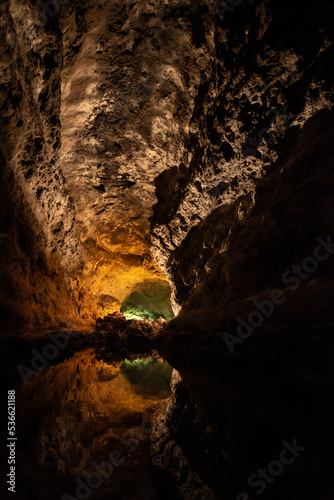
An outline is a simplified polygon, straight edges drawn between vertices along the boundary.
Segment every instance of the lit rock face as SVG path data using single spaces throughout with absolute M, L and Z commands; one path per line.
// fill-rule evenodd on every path
M 332 414 L 328 399 L 333 383 L 332 349 L 333 295 L 330 278 L 334 270 L 332 246 L 327 244 L 328 258 L 318 261 L 316 271 L 306 272 L 295 290 L 281 276 L 314 255 L 318 240 L 333 234 L 333 33 L 332 2 L 241 1 L 219 21 L 211 1 L 67 2 L 56 16 L 49 15 L 47 27 L 41 29 L 38 2 L 13 0 L 2 6 L 1 75 L 1 102 L 5 111 L 2 115 L 0 233 L 9 235 L 1 240 L 1 294 L 5 312 L 17 312 L 32 324 L 86 319 L 116 310 L 133 293 L 148 293 L 167 284 L 161 268 L 172 286 L 174 310 L 182 312 L 167 328 L 158 323 L 146 339 L 144 322 L 139 330 L 119 317 L 97 322 L 97 339 L 109 341 L 113 353 L 119 344 L 125 357 L 136 342 L 145 350 L 154 344 L 180 373 L 182 381 L 175 381 L 174 397 L 181 407 L 170 413 L 171 423 L 158 431 L 152 452 L 157 468 L 170 459 L 164 471 L 174 477 L 184 498 L 191 498 L 193 485 L 209 499 L 211 487 L 223 497 L 234 498 L 244 489 L 250 471 L 273 460 L 278 442 L 297 436 L 311 451 L 288 472 L 274 499 L 333 497 L 324 479 L 333 462 Z M 253 302 L 268 300 L 273 288 L 280 289 L 286 300 L 256 328 L 228 345 L 222 333 L 236 334 L 238 317 L 247 320 L 256 307 Z M 313 469 L 316 479 L 311 490 L 306 479 Z M 195 470 L 204 471 L 202 485 Z M 179 461 L 187 480 L 179 472 Z
M 321 235 L 330 229 L 329 195 L 297 198 L 307 181 L 316 187 L 329 173 L 332 84 L 332 42 L 331 3 L 323 1 L 316 10 L 312 3 L 301 9 L 287 2 L 279 6 L 274 2 L 240 2 L 219 21 L 212 1 L 101 2 L 62 2 L 55 15 L 49 6 L 42 22 L 40 4 L 14 0 L 2 6 L 2 83 L 1 97 L 4 111 L 1 122 L 3 196 L 1 232 L 9 234 L 1 246 L 4 311 L 19 310 L 22 318 L 41 323 L 88 319 L 120 309 L 121 303 L 139 289 L 168 285 L 162 269 L 172 286 L 174 311 L 189 309 L 190 313 L 201 304 L 205 312 L 209 304 L 228 303 L 228 299 L 255 295 L 275 281 L 279 273 L 311 245 L 306 228 L 298 232 L 297 227 L 310 228 L 311 237 L 320 235 L 316 212 L 309 214 L 307 226 L 302 219 L 310 200 L 325 213 Z M 285 189 L 290 193 L 284 216 L 274 213 L 273 203 L 285 204 Z M 263 266 L 263 255 L 278 252 L 283 259 L 267 259 Z M 274 266 L 277 274 L 270 283 L 261 278 L 270 274 Z M 278 251 L 292 237 L 291 252 Z
M 2 83 L 8 87 L 2 90 L 2 103 L 6 111 L 2 116 L 2 176 L 7 187 L 3 211 L 7 216 L 9 203 L 15 206 L 15 215 L 2 226 L 8 233 L 7 248 L 3 248 L 3 260 L 7 262 L 6 279 L 10 273 L 14 289 L 11 299 L 4 304 L 6 310 L 15 309 L 20 302 L 22 317 L 34 323 L 44 315 L 44 322 L 59 322 L 60 318 L 78 321 L 118 310 L 122 301 L 139 288 L 165 286 L 167 281 L 150 253 L 150 223 L 156 198 L 155 180 L 163 171 L 177 168 L 187 155 L 186 140 L 202 73 L 208 72 L 212 62 L 213 32 L 202 24 L 214 21 L 204 1 L 193 7 L 190 3 L 174 2 L 139 3 L 121 2 L 64 2 L 60 11 L 47 3 L 45 21 L 39 3 L 14 0 L 2 6 Z M 19 241 L 28 231 L 33 248 L 22 248 Z M 48 299 L 44 294 L 56 279 L 59 286 Z M 45 261 L 45 268 L 39 271 L 38 259 Z

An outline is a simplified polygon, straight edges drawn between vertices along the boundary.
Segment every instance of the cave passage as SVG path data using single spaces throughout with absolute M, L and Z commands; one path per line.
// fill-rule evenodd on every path
M 282 0 L 9 0 L 0 2 L 1 51 L 0 66 L 0 377 L 3 390 L 0 399 L 1 471 L 0 498 L 20 500 L 334 500 L 334 283 L 334 1 Z M 10 453 L 16 447 L 16 463 L 9 464 Z
M 144 283 L 136 287 L 136 289 L 122 302 L 120 310 L 127 320 L 131 319 L 142 320 L 148 320 L 152 322 L 162 318 L 167 321 L 174 319 L 174 313 L 171 304 L 171 290 L 168 283 L 160 284 L 148 284 Z

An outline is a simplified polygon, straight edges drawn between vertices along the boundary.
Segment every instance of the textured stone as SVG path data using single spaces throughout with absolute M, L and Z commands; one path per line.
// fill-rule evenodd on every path
M 271 500 L 332 498 L 333 438 L 333 409 L 329 397 L 333 389 L 333 258 L 331 245 L 326 244 L 312 272 L 314 248 L 333 234 L 333 7 L 331 1 L 309 2 L 262 0 L 236 2 L 221 19 L 218 2 L 182 0 L 65 2 L 41 24 L 40 5 L 36 1 L 14 0 L 1 4 L 1 104 L 0 263 L 2 322 L 8 333 L 57 324 L 88 327 L 97 319 L 94 333 L 73 338 L 71 354 L 91 345 L 104 358 L 165 357 L 181 376 L 173 382 L 172 403 L 154 434 L 151 452 L 157 480 L 171 498 L 235 498 L 247 485 L 248 474 L 274 459 L 283 440 L 296 438 L 309 449 L 266 493 Z M 164 294 L 170 284 L 175 318 L 171 323 L 125 320 L 118 310 L 132 294 L 161 315 L 167 310 Z M 285 297 L 257 326 L 236 337 L 240 322 L 259 315 L 257 304 L 270 299 L 275 288 Z M 284 276 L 295 265 L 303 266 L 305 275 L 294 289 Z M 236 339 L 232 351 L 226 339 L 226 332 Z M 13 365 L 9 339 L 4 351 Z

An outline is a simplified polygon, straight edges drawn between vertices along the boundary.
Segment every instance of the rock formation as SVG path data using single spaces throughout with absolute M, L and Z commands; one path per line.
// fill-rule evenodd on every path
M 249 475 L 278 457 L 284 442 L 296 440 L 308 450 L 274 482 L 267 481 L 263 499 L 329 499 L 334 495 L 329 473 L 334 462 L 332 422 L 333 408 L 328 396 L 334 388 L 332 354 L 334 245 L 333 226 L 334 27 L 332 1 L 229 0 L 225 6 L 217 0 L 114 0 L 60 1 L 11 0 L 1 3 L 0 99 L 1 105 L 0 289 L 1 327 L 7 336 L 56 328 L 94 329 L 87 341 L 80 338 L 74 346 L 104 345 L 103 356 L 160 353 L 178 372 L 173 375 L 173 404 L 166 411 L 166 418 L 152 436 L 152 458 L 157 479 L 166 487 L 166 498 L 253 498 L 256 490 L 246 482 Z M 166 323 L 127 322 L 118 312 L 130 303 L 172 320 Z

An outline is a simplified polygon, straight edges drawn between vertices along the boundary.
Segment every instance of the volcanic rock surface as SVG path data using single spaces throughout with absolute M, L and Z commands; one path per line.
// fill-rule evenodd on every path
M 233 498 L 255 494 L 247 483 L 248 476 L 280 455 L 283 441 L 296 439 L 308 451 L 266 490 L 262 498 L 294 500 L 298 498 L 326 500 L 333 497 L 332 477 L 334 436 L 330 428 L 334 414 L 329 395 L 333 392 L 333 238 L 334 19 L 332 2 L 256 0 L 231 2 L 223 17 L 221 2 L 206 0 L 49 1 L 46 7 L 34 0 L 11 0 L 1 3 L 0 101 L 1 105 L 0 294 L 2 331 L 8 334 L 8 359 L 16 359 L 10 337 L 53 327 L 91 329 L 97 319 L 94 333 L 74 341 L 74 352 L 90 345 L 103 350 L 103 356 L 162 355 L 176 370 L 172 383 L 174 405 L 166 410 L 167 421 L 158 427 L 152 437 L 152 459 L 158 479 L 166 488 L 166 498 Z M 127 320 L 117 312 L 131 300 L 170 320 L 169 290 L 175 317 L 170 323 Z

